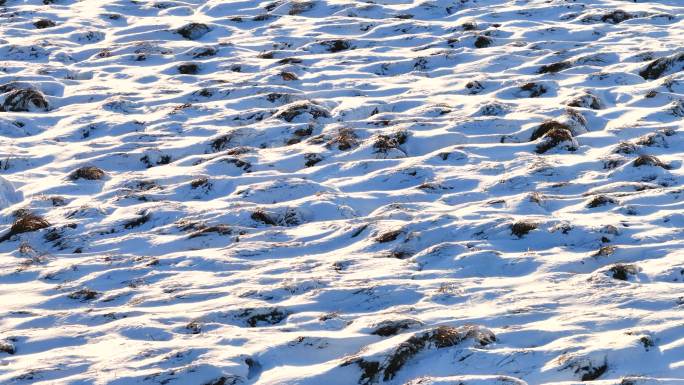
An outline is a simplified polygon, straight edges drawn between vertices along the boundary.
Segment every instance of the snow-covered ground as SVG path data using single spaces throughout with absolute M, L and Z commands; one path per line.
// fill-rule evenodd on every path
M 0 384 L 339 385 L 370 384 L 420 385 L 571 384 L 684 384 L 684 9 L 683 0 L 279 0 L 0 0 L 0 371 Z

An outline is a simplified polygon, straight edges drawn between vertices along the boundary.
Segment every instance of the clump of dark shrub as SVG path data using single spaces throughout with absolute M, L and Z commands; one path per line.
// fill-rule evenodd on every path
M 544 85 L 531 82 L 522 85 L 520 88 L 521 91 L 527 93 L 528 97 L 533 98 L 535 98 L 545 94 L 548 90 L 547 89 Z
M 191 54 L 193 58 L 199 58 L 215 56 L 218 52 L 218 49 L 217 49 L 213 47 L 200 47 L 199 49 L 193 50 Z M 239 72 L 239 70 L 236 71 L 234 66 L 231 70 L 235 72 Z
M 203 385 L 237 385 L 243 382 L 241 378 L 237 376 L 232 375 L 230 376 L 222 376 L 204 383 Z
M 206 24 L 200 23 L 190 23 L 177 29 L 176 32 L 185 38 L 191 40 L 195 40 L 199 39 L 210 31 L 210 28 Z
M 8 341 L 0 340 L 0 352 L 3 352 L 12 355 L 16 353 L 16 350 L 15 345 Z
M 384 337 L 393 336 L 404 330 L 421 325 L 423 324 L 417 320 L 411 319 L 401 319 L 397 320 L 389 320 L 383 321 L 376 325 L 374 329 L 371 334 L 380 336 Z
M 588 92 L 577 96 L 573 98 L 567 102 L 567 106 L 571 107 L 588 108 L 598 110 L 602 108 L 602 103 L 600 99 L 595 95 Z
M 485 48 L 491 46 L 493 43 L 493 39 L 487 36 L 481 35 L 476 38 L 474 45 L 477 48 Z
M 581 381 L 592 381 L 597 379 L 604 374 L 608 367 L 606 362 L 597 367 L 591 366 L 578 368 L 577 372 L 583 372 L 581 377 Z
M 334 53 L 350 49 L 352 48 L 351 44 L 346 40 L 339 39 L 320 41 L 321 45 L 325 46 L 328 52 Z
M 146 210 L 140 213 L 139 212 L 138 217 L 137 217 L 128 221 L 124 223 L 124 228 L 126 229 L 130 229 L 138 227 L 146 223 L 151 219 L 152 215 L 150 211 Z
M 412 336 L 397 346 L 382 362 L 363 358 L 353 358 L 343 363 L 342 367 L 355 364 L 362 369 L 362 374 L 358 382 L 360 384 L 370 384 L 378 382 L 381 377 L 383 382 L 392 380 L 403 366 L 412 358 L 425 349 L 434 348 L 439 349 L 452 347 L 461 343 L 468 339 L 472 339 L 480 346 L 485 346 L 496 341 L 495 335 L 489 330 L 473 325 L 460 327 L 442 326 Z
M 82 167 L 72 172 L 69 176 L 70 179 L 75 181 L 79 179 L 94 180 L 99 180 L 105 177 L 105 172 L 97 167 L 91 166 L 85 166 L 87 167 Z
M 9 232 L 0 238 L 0 242 L 6 241 L 15 235 L 23 233 L 32 232 L 49 227 L 51 224 L 46 220 L 40 216 L 35 214 L 29 213 L 24 213 L 18 217 L 18 218 L 12 225 Z
M 553 128 L 543 134 L 542 138 L 542 142 L 538 144 L 535 151 L 540 154 L 542 154 L 558 146 L 562 143 L 571 143 L 568 149 L 572 150 L 576 150 L 573 144 L 572 132 L 568 129 L 562 128 Z
M 54 21 L 47 19 L 40 19 L 33 23 L 34 27 L 38 29 L 43 29 L 53 27 L 57 25 Z
M 404 130 L 400 130 L 388 135 L 386 134 L 381 134 L 376 136 L 373 144 L 373 148 L 380 153 L 386 153 L 392 149 L 398 149 L 400 145 L 404 144 L 408 138 L 408 132 Z
M 381 234 L 377 237 L 375 239 L 376 242 L 381 243 L 385 243 L 393 241 L 397 239 L 403 232 L 404 231 L 400 229 L 398 230 L 394 230 L 386 232 Z
M 315 2 L 311 1 L 296 1 L 298 2 L 293 2 L 292 1 L 290 11 L 289 9 L 288 14 L 294 16 L 310 10 L 314 8 L 315 4 Z
M 217 224 L 219 225 L 204 227 L 206 226 L 201 226 L 198 230 L 190 234 L 189 237 L 190 239 L 208 235 L 214 233 L 221 235 L 230 235 L 234 232 L 228 225 L 222 224 Z
M 202 324 L 198 321 L 190 321 L 185 327 L 186 331 L 187 329 L 190 334 L 200 334 L 202 329 Z
M 616 146 L 612 151 L 613 153 L 618 154 L 631 154 L 635 153 L 638 149 L 636 145 L 630 142 L 621 142 L 616 145 Z
M 684 70 L 684 53 L 677 53 L 669 56 L 656 59 L 647 65 L 647 67 L 639 72 L 640 76 L 647 80 L 655 80 L 666 74 Z
M 468 88 L 469 94 L 474 95 L 479 93 L 485 89 L 485 88 L 480 82 L 475 80 L 476 81 L 469 81 L 465 86 L 467 90 Z
M 275 118 L 282 119 L 288 122 L 292 122 L 297 117 L 305 113 L 310 114 L 313 119 L 324 118 L 329 118 L 330 114 L 328 110 L 313 102 L 309 101 L 300 101 L 292 103 L 285 106 L 274 115 Z
M 73 292 L 68 295 L 69 298 L 73 299 L 77 299 L 83 301 L 87 301 L 92 300 L 98 297 L 100 293 L 97 292 L 93 290 L 86 288 L 84 288 L 77 291 Z
M 614 254 L 614 253 L 617 248 L 616 246 L 603 246 L 592 256 L 596 257 L 600 257 L 607 256 Z
M 302 59 L 291 57 L 286 57 L 288 58 L 284 58 L 277 61 L 277 64 L 282 65 L 296 64 L 300 64 L 303 62 Z
M 251 327 L 254 327 L 262 325 L 275 325 L 281 322 L 291 314 L 287 311 L 280 308 L 248 308 L 243 310 L 235 316 L 238 318 L 243 319 L 246 324 Z
M 256 209 L 250 216 L 252 220 L 263 223 L 264 224 L 275 226 L 277 225 L 277 222 L 267 213 L 264 210 L 260 209 Z
M 207 188 L 208 190 L 211 186 L 211 182 L 210 184 L 208 177 L 201 177 L 191 181 L 190 185 L 192 189 L 197 189 L 203 187 Z
M 538 228 L 538 224 L 530 221 L 523 220 L 515 222 L 511 225 L 511 233 L 519 238 L 521 238 L 529 233 L 529 232 Z
M 46 111 L 49 109 L 49 105 L 43 93 L 33 88 L 14 88 L 2 87 L 0 90 L 6 92 L 4 100 L 0 106 L 0 112 L 21 112 Z
M 600 19 L 604 22 L 607 22 L 613 24 L 618 24 L 622 22 L 630 19 L 634 17 L 633 15 L 629 13 L 622 10 L 615 10 L 611 12 L 603 15 Z
M 635 167 L 649 166 L 654 167 L 660 167 L 664 169 L 670 169 L 671 167 L 663 162 L 655 156 L 647 155 L 641 155 L 633 161 L 634 168 Z
M 332 138 L 325 146 L 330 147 L 337 145 L 338 149 L 342 151 L 346 151 L 352 149 L 358 145 L 358 139 L 353 129 L 349 128 L 340 128 L 337 132 Z
M 294 73 L 285 71 L 281 71 L 279 75 L 284 81 L 292 81 L 299 80 L 299 79 Z
M 198 73 L 199 71 L 199 67 L 197 64 L 193 63 L 184 63 L 179 65 L 177 69 L 180 74 L 194 75 Z
M 307 167 L 311 167 L 315 165 L 323 160 L 323 158 L 320 154 L 314 153 L 309 153 L 304 155 L 305 161 L 305 166 Z
M 596 195 L 591 198 L 587 204 L 588 209 L 589 208 L 594 208 L 607 205 L 610 204 L 617 204 L 616 200 L 608 196 L 604 195 Z
M 561 71 L 572 67 L 572 63 L 571 63 L 567 61 L 560 61 L 562 62 L 558 62 L 546 65 L 542 65 L 538 71 L 539 74 L 552 73 L 560 72 Z
M 612 278 L 619 280 L 627 281 L 631 275 L 636 275 L 638 271 L 635 265 L 616 264 L 609 269 L 612 275 Z
M 553 130 L 561 130 L 572 131 L 568 125 L 558 122 L 554 120 L 548 120 L 541 123 L 539 127 L 535 129 L 531 136 L 530 141 L 534 141 L 542 137 L 549 132 Z

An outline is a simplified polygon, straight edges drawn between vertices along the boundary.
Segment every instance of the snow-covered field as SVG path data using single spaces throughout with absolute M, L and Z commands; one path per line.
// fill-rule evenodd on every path
M 375 384 L 415 385 L 574 384 L 684 384 L 684 0 L 276 0 L 0 0 L 0 189 L 0 384 L 336 385 Z

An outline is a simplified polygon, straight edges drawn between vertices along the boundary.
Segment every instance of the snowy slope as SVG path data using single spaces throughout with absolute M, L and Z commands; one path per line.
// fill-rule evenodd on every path
M 0 176 L 0 384 L 339 385 L 370 384 L 420 385 L 567 384 L 684 384 L 684 141 L 684 0 L 281 0 L 274 2 L 251 0 L 0 0 Z

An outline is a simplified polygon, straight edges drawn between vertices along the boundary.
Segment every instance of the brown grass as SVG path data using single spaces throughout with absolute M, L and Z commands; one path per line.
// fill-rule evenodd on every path
M 0 238 L 0 243 L 9 239 L 13 236 L 18 234 L 36 231 L 51 226 L 49 222 L 40 216 L 30 213 L 24 213 L 15 221 L 11 227 L 9 232 Z
M 79 179 L 94 180 L 98 180 L 103 179 L 106 175 L 104 171 L 96 167 L 92 166 L 85 166 L 87 167 L 82 167 L 72 172 L 69 176 L 70 179 L 75 181 Z
M 527 221 L 517 221 L 511 225 L 511 233 L 519 238 L 521 238 L 529 233 L 529 232 L 538 228 L 538 224 L 533 222 Z

